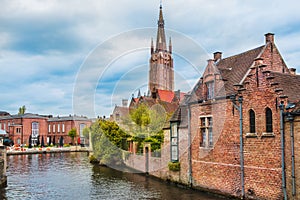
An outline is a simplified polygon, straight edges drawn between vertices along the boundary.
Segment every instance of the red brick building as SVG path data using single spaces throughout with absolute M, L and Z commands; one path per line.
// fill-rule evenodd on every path
M 48 117 L 46 116 L 38 115 L 36 114 L 26 113 L 22 115 L 10 115 L 0 116 L 0 129 L 4 130 L 8 133 L 9 137 L 9 138 L 13 140 L 14 144 L 29 144 L 29 140 L 30 134 L 32 137 L 32 142 L 35 144 L 37 141 L 39 135 L 40 140 L 43 136 L 46 141 L 47 135 L 47 123 Z
M 59 144 L 61 138 L 63 139 L 63 143 L 66 144 L 72 143 L 72 139 L 68 136 L 69 131 L 73 128 L 76 128 L 77 132 L 77 136 L 74 138 L 74 142 L 76 143 L 80 142 L 82 144 L 88 144 L 88 141 L 86 141 L 83 135 L 83 129 L 86 127 L 90 127 L 92 123 L 92 121 L 86 117 L 80 116 L 73 115 L 75 116 L 73 116 L 69 115 L 71 116 L 53 117 L 48 119 L 48 127 L 47 131 L 48 133 L 48 137 L 47 141 L 50 145 L 52 143 Z
M 91 125 L 91 120 L 85 117 L 79 116 L 56 117 L 39 115 L 37 114 L 26 113 L 22 115 L 8 115 L 0 116 L 0 129 L 4 130 L 9 134 L 9 138 L 13 140 L 14 144 L 20 144 L 29 145 L 29 137 L 31 136 L 32 140 L 32 144 L 41 143 L 43 137 L 45 145 L 53 143 L 58 144 L 61 137 L 63 138 L 63 143 L 66 144 L 71 143 L 71 139 L 68 135 L 68 133 L 72 128 L 76 128 L 78 136 L 75 139 L 76 143 L 80 137 L 80 143 L 85 144 L 89 143 L 85 139 L 82 133 L 83 129 Z
M 285 166 L 286 170 L 285 177 L 285 183 L 287 198 L 294 200 L 300 199 L 300 177 L 299 179 L 300 173 L 300 159 L 299 161 L 300 155 L 300 134 L 299 136 L 300 130 L 300 101 L 295 104 L 289 104 L 286 108 L 283 113 L 284 117 L 283 123 L 284 127 L 283 133 L 285 137 L 284 138 L 284 144 L 283 148 L 286 152 L 285 157 Z
M 189 182 L 193 187 L 204 189 L 231 196 L 258 199 L 280 199 L 284 197 L 283 179 L 281 134 L 280 125 L 280 112 L 279 105 L 297 102 L 300 98 L 300 76 L 296 75 L 294 68 L 288 69 L 274 42 L 274 34 L 265 34 L 265 44 L 257 48 L 224 59 L 219 51 L 214 54 L 214 58 L 209 60 L 205 72 L 188 97 L 186 105 L 180 106 L 181 111 L 187 112 L 189 125 L 188 140 L 191 145 L 189 150 L 190 154 L 188 161 L 189 165 L 182 165 L 183 174 L 187 173 Z M 179 125 L 187 123 L 175 117 L 170 121 L 176 124 L 179 138 L 186 134 L 186 129 Z M 180 141 L 177 148 L 180 162 L 186 163 L 186 151 L 180 151 Z M 285 154 L 289 151 L 287 147 Z

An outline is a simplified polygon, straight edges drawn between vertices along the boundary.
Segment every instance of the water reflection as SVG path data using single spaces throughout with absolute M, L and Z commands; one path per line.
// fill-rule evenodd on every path
M 0 190 L 0 199 L 71 199 L 110 199 L 114 200 L 121 199 L 163 199 L 167 200 L 172 199 L 193 199 L 211 200 L 219 198 L 195 191 L 178 188 L 139 174 L 132 174 L 111 169 L 104 167 L 94 166 L 89 163 L 86 153 L 57 153 L 55 154 L 44 154 L 8 156 L 8 168 L 7 172 L 8 178 L 8 187 L 4 189 Z

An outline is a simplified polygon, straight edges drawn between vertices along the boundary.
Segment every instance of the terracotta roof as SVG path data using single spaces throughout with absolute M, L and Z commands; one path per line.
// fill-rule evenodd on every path
M 300 99 L 300 75 L 284 74 L 286 73 L 271 72 L 271 74 L 270 75 L 274 77 L 273 82 L 274 82 L 278 83 L 278 87 L 282 89 L 283 89 L 283 95 L 287 95 L 288 97 L 289 102 L 293 102 L 294 103 L 299 101 Z
M 231 94 L 234 92 L 233 85 L 236 84 L 240 83 L 243 78 L 253 63 L 255 58 L 257 58 L 263 50 L 265 46 L 266 45 L 264 45 L 257 48 L 232 56 L 225 58 L 220 60 L 216 65 L 220 72 L 223 79 L 225 79 L 225 86 L 226 94 Z
M 158 90 L 157 93 L 158 91 L 158 95 L 161 101 L 163 101 L 171 103 L 174 98 L 175 93 L 173 91 L 163 90 Z

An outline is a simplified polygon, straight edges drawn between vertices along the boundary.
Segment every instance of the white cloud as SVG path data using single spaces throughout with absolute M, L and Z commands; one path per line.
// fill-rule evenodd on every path
M 98 115 L 108 115 L 111 111 L 114 104 L 119 104 L 122 98 L 128 98 L 140 87 L 144 88 L 147 83 L 150 37 L 156 38 L 156 29 L 142 29 L 146 27 L 156 27 L 157 23 L 159 2 L 151 0 L 129 0 L 113 1 L 103 0 L 99 1 L 93 0 L 82 1 L 78 0 L 46 0 L 42 1 L 34 0 L 2 0 L 0 11 L 0 78 L 3 80 L 0 89 L 5 92 L 0 100 L 1 109 L 12 112 L 25 103 L 30 105 L 28 109 L 38 113 L 56 114 L 77 112 L 71 106 L 73 99 L 79 98 L 79 114 Z M 177 88 L 184 91 L 195 84 L 199 77 L 207 59 L 211 57 L 213 52 L 222 51 L 224 57 L 232 55 L 262 45 L 264 41 L 264 34 L 273 31 L 276 35 L 276 43 L 289 66 L 294 67 L 300 72 L 298 61 L 300 54 L 300 44 L 298 2 L 294 0 L 287 2 L 277 0 L 273 1 L 246 0 L 242 2 L 237 0 L 223 0 L 217 1 L 191 0 L 187 2 L 182 0 L 163 2 L 163 11 L 167 29 L 174 29 L 167 31 L 167 37 L 171 36 L 175 58 L 175 71 L 177 75 Z M 183 82 L 189 83 L 187 87 L 182 87 Z M 131 31 L 137 28 L 143 30 Z M 90 103 L 94 104 L 90 113 L 91 108 Z

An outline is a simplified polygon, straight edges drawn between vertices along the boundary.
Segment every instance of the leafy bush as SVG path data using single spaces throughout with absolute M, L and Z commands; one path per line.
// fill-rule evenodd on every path
M 180 171 L 180 162 L 169 162 L 168 165 L 169 170 L 172 171 Z

